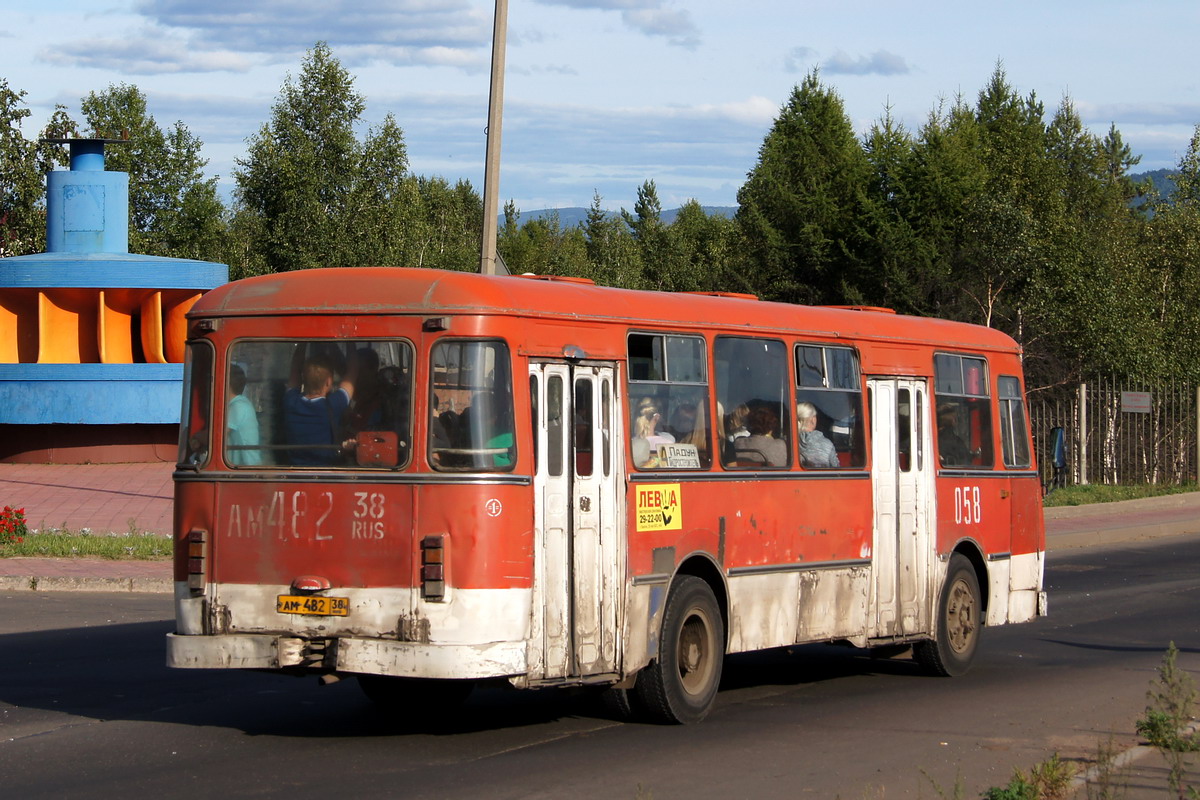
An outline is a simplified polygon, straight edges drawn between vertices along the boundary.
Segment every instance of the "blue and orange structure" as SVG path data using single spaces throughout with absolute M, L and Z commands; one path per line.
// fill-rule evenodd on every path
M 174 461 L 180 413 L 186 313 L 203 293 L 228 281 L 228 267 L 221 263 L 133 254 L 128 251 L 129 173 L 105 170 L 105 147 L 127 140 L 95 138 L 51 140 L 70 146 L 70 169 L 47 174 L 47 252 L 0 259 L 0 461 L 23 463 L 98 463 Z

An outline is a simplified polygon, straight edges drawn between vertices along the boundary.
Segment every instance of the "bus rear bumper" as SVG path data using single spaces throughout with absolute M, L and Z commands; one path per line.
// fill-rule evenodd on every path
M 476 644 L 430 644 L 340 637 L 331 653 L 336 659 L 322 659 L 314 663 L 311 641 L 295 637 L 263 634 L 185 635 L 167 634 L 167 666 L 176 668 L 273 669 L 301 667 L 315 667 L 329 671 L 427 678 L 472 679 L 515 676 L 526 672 L 526 646 L 524 642 L 499 642 Z

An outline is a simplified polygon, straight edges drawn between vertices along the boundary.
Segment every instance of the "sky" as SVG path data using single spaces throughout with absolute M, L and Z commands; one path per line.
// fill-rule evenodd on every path
M 823 85 L 839 93 L 855 129 L 862 135 L 887 112 L 915 132 L 935 109 L 961 96 L 972 106 L 998 64 L 1021 95 L 1035 94 L 1047 106 L 1047 119 L 1067 96 L 1091 130 L 1101 136 L 1114 124 L 1141 160 L 1135 171 L 1176 167 L 1200 119 L 1200 73 L 1194 60 L 1200 36 L 1200 4 L 1194 0 L 953 2 L 753 0 L 509 0 L 499 200 L 527 210 L 589 206 L 598 193 L 604 209 L 633 208 L 638 187 L 653 179 L 664 210 L 694 199 L 707 206 L 733 206 L 765 135 L 794 88 L 815 68 Z M 404 132 L 412 173 L 469 181 L 482 192 L 495 0 L 1 0 L 0 75 L 32 111 L 22 133 L 33 139 L 58 103 L 78 121 L 81 98 L 120 83 L 137 85 L 161 128 L 180 120 L 203 142 L 208 173 L 228 196 L 247 141 L 268 119 L 281 87 L 316 42 L 326 41 L 367 102 L 364 126 L 377 125 L 391 112 Z

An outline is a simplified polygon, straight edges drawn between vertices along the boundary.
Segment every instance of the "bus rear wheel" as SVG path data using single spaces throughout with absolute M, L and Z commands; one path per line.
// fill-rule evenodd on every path
M 969 561 L 960 554 L 954 554 L 950 559 L 938 609 L 936 640 L 919 642 L 914 645 L 914 657 L 928 673 L 942 677 L 955 677 L 965 674 L 970 668 L 977 650 L 981 633 L 981 618 L 982 604 L 978 579 Z
M 657 659 L 639 673 L 636 684 L 637 693 L 648 716 L 659 722 L 687 724 L 699 722 L 708 714 L 715 700 L 721 677 L 725 647 L 724 626 L 720 610 L 710 587 L 700 578 L 682 575 L 670 589 L 661 628 Z
M 474 688 L 474 682 L 469 680 L 447 680 L 408 678 L 378 675 L 358 675 L 358 681 L 361 689 L 372 702 L 384 709 L 418 711 L 423 709 L 436 710 L 454 707 L 464 702 Z

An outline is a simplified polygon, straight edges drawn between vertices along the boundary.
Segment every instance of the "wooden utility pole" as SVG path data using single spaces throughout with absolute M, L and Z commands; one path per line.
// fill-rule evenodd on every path
M 483 218 L 480 273 L 492 275 L 508 272 L 497 268 L 498 202 L 505 60 L 508 0 L 496 0 L 495 12 L 487 134 L 483 203 Z

